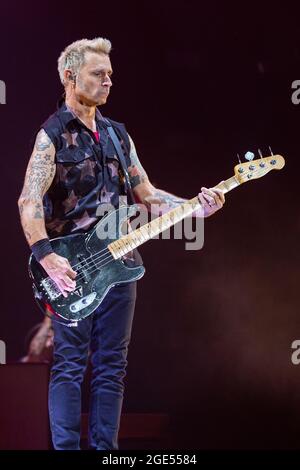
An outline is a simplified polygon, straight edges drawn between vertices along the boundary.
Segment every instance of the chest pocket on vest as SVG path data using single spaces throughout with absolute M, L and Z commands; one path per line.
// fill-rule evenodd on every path
M 83 150 L 83 149 L 76 148 L 74 149 L 67 149 L 56 153 L 56 163 L 57 167 L 56 176 L 56 181 L 59 186 L 69 192 L 73 191 L 78 196 L 84 196 L 94 189 L 98 186 L 102 177 L 101 173 L 101 169 L 97 163 L 92 150 L 90 149 Z

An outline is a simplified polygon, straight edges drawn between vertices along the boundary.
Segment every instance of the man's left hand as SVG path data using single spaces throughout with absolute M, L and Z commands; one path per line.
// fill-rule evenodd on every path
M 202 187 L 201 192 L 197 195 L 203 207 L 204 211 L 204 217 L 209 217 L 223 207 L 225 201 L 225 197 L 222 190 L 215 188 L 211 188 Z

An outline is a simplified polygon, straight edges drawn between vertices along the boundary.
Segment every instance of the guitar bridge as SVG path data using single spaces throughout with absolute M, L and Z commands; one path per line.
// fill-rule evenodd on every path
M 48 278 L 46 278 L 41 281 L 41 285 L 44 290 L 51 301 L 52 301 L 58 298 L 61 294 L 61 293 L 56 284 L 49 276 Z

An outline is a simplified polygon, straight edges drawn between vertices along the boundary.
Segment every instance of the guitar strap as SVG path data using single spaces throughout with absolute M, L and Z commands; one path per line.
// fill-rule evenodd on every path
M 130 180 L 124 155 L 119 139 L 114 129 L 111 124 L 107 119 L 106 121 L 108 125 L 107 130 L 111 138 L 118 156 L 119 158 L 120 164 L 124 175 L 125 183 L 125 188 L 127 196 L 129 196 L 131 204 L 135 204 L 135 200 L 132 188 L 131 187 Z
M 135 199 L 131 185 L 129 175 L 127 170 L 127 166 L 124 154 L 118 137 L 115 131 L 110 122 L 107 119 L 105 120 L 108 125 L 107 130 L 111 138 L 119 158 L 120 164 L 123 171 L 124 176 L 125 180 L 125 189 L 128 198 L 129 195 L 130 204 L 135 204 Z M 137 265 L 142 265 L 143 261 L 141 256 L 137 248 L 133 250 L 135 254 L 134 255 Z

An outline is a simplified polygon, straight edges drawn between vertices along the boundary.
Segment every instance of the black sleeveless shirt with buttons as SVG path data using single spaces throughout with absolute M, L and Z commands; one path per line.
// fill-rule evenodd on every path
M 47 232 L 50 238 L 88 230 L 99 220 L 99 206 L 105 204 L 117 209 L 120 203 L 134 203 L 126 195 L 123 175 L 117 154 L 111 139 L 107 131 L 107 118 L 103 118 L 99 110 L 97 108 L 95 118 L 97 130 L 100 137 L 99 143 L 93 132 L 84 125 L 63 101 L 59 106 L 57 111 L 41 126 L 54 144 L 56 152 L 56 173 L 53 181 L 44 198 L 45 221 Z M 127 166 L 130 166 L 130 141 L 124 124 L 109 120 L 120 141 Z

